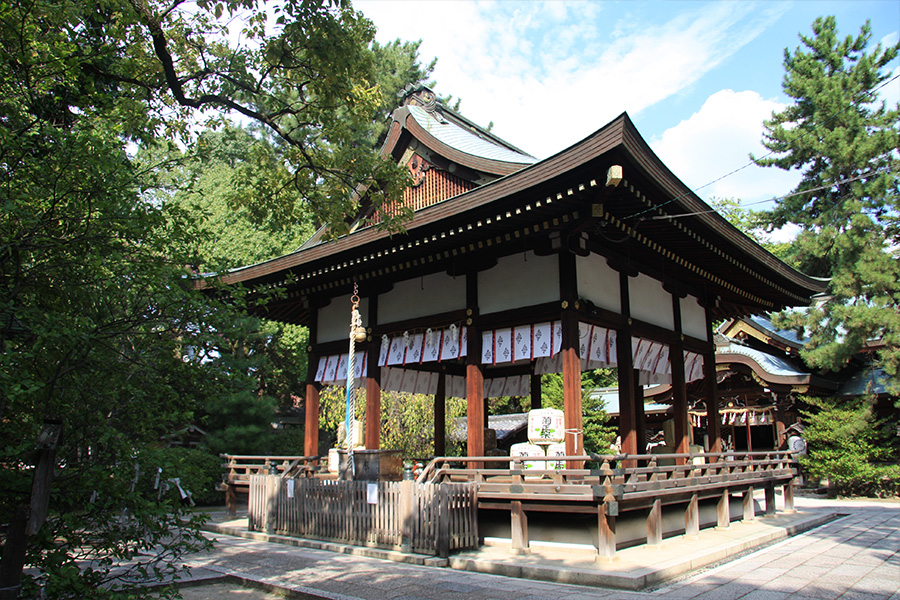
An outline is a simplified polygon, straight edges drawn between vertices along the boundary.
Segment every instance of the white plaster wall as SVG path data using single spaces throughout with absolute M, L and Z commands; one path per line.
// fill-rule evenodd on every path
M 621 303 L 619 279 L 619 273 L 610 267 L 604 257 L 592 253 L 586 257 L 576 256 L 577 287 L 579 296 L 588 299 L 598 307 L 613 311 L 621 314 Z
M 559 300 L 559 264 L 557 255 L 539 256 L 530 251 L 526 253 L 513 255 L 500 259 L 497 266 L 478 273 L 478 300 L 480 313 L 485 314 Z
M 709 340 L 709 331 L 707 326 L 705 309 L 700 305 L 695 297 L 689 296 L 681 299 L 680 303 L 682 322 L 682 333 L 704 340 Z
M 318 310 L 316 340 L 319 343 L 345 339 L 349 341 L 349 334 L 352 304 L 350 299 L 352 295 L 347 295 L 334 298 L 330 304 Z M 368 326 L 368 301 L 365 297 L 360 300 L 359 310 L 362 317 L 364 326 Z
M 466 293 L 464 276 L 453 277 L 443 272 L 398 282 L 390 292 L 378 296 L 378 320 L 382 324 L 426 316 L 465 308 Z
M 636 277 L 628 279 L 629 289 L 629 297 L 631 305 L 631 317 L 674 331 L 674 325 L 672 295 L 663 289 L 662 283 L 644 274 L 640 274 Z

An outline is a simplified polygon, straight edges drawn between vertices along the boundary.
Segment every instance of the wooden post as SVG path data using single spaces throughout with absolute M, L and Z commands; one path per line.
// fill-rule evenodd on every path
M 611 560 L 615 558 L 616 554 L 616 516 L 611 514 L 605 501 L 597 504 L 598 530 L 598 558 L 602 560 Z
M 237 506 L 236 489 L 235 485 L 231 483 L 227 483 L 225 486 L 225 496 L 226 506 L 230 515 L 235 517 L 237 510 Z
M 436 484 L 436 488 L 438 493 L 438 521 L 437 525 L 436 554 L 441 558 L 445 558 L 449 557 L 450 551 L 451 521 L 450 506 L 450 490 L 448 484 Z
M 700 531 L 699 508 L 699 503 L 698 494 L 693 493 L 685 511 L 685 535 L 688 536 L 694 537 L 698 536 Z
M 722 491 L 722 492 L 717 505 L 717 527 L 720 528 L 726 529 L 730 527 L 730 494 L 727 488 Z
M 783 512 L 790 514 L 795 512 L 794 502 L 793 481 L 791 480 L 783 486 L 783 491 L 784 505 Z
M 751 522 L 755 520 L 754 495 L 754 489 L 751 485 L 743 494 L 743 522 Z
M 437 387 L 434 399 L 434 450 L 435 456 L 446 456 L 446 374 L 443 370 L 438 373 Z
M 511 516 L 511 554 L 526 554 L 530 553 L 527 516 L 523 509 L 521 500 L 514 500 L 510 502 Z
M 279 497 L 279 491 L 281 478 L 278 476 L 266 475 L 266 487 L 267 491 L 265 533 L 272 535 L 276 531 Z
M 407 553 L 412 552 L 412 541 L 413 523 L 416 516 L 414 503 L 415 481 L 400 481 L 400 505 L 401 551 Z
M 661 499 L 657 498 L 653 502 L 647 518 L 646 526 L 647 530 L 647 545 L 652 546 L 658 546 L 662 544 L 662 504 Z
M 765 515 L 768 516 L 774 515 L 776 512 L 775 497 L 775 492 L 774 485 L 766 485 L 765 490 Z

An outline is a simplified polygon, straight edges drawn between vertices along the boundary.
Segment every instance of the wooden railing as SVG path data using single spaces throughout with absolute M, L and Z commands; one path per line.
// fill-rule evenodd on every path
M 478 541 L 475 485 L 470 483 L 450 484 L 418 484 L 412 481 L 393 482 L 389 481 L 371 482 L 303 478 L 289 479 L 268 475 L 250 476 L 249 529 L 357 545 L 384 547 L 405 551 L 448 556 L 451 551 L 477 547 Z
M 220 488 L 226 492 L 226 505 L 230 513 L 235 515 L 237 506 L 236 494 L 238 489 L 245 489 L 249 488 L 251 477 L 255 475 L 268 475 L 274 471 L 280 477 L 310 476 L 316 472 L 320 456 L 284 456 L 240 455 L 224 454 L 220 455 L 226 462 L 222 465 L 224 472 Z
M 717 526 L 727 527 L 731 521 L 730 496 L 739 493 L 743 495 L 743 519 L 755 519 L 753 495 L 757 489 L 765 489 L 766 515 L 775 513 L 775 486 L 784 486 L 784 510 L 793 511 L 793 482 L 795 464 L 789 452 L 637 455 L 600 455 L 553 457 L 552 461 L 580 466 L 589 460 L 600 466 L 595 469 L 524 469 L 525 464 L 537 460 L 533 457 L 484 457 L 438 458 L 429 463 L 420 476 L 418 482 L 470 482 L 476 485 L 479 508 L 509 510 L 511 514 L 512 536 L 512 552 L 528 552 L 527 513 L 531 511 L 577 513 L 597 513 L 600 556 L 612 558 L 616 550 L 615 519 L 621 514 L 631 511 L 647 510 L 647 544 L 657 545 L 662 542 L 662 506 L 679 504 L 684 510 L 686 535 L 697 535 L 700 527 L 699 500 L 717 499 Z M 510 468 L 470 468 L 455 465 L 481 465 L 506 461 Z

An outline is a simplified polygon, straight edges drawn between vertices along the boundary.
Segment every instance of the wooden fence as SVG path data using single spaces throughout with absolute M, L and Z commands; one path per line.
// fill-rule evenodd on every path
M 285 479 L 270 475 L 252 475 L 250 479 L 249 513 L 249 530 L 312 538 L 356 545 L 384 547 L 445 557 L 452 551 L 478 547 L 476 485 L 469 483 L 418 484 L 412 481 L 392 482 L 376 482 L 333 480 L 310 478 Z

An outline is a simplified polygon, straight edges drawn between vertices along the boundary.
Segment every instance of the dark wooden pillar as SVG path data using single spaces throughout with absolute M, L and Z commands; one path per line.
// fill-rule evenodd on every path
M 688 453 L 690 440 L 687 394 L 684 367 L 684 348 L 681 342 L 682 326 L 680 300 L 677 295 L 672 296 L 675 331 L 678 336 L 676 343 L 670 348 L 670 358 L 672 370 L 672 385 L 675 453 Z M 686 463 L 685 459 L 677 459 L 676 463 L 681 464 Z
M 446 372 L 440 371 L 438 375 L 437 387 L 434 399 L 434 450 L 435 456 L 446 456 Z
M 719 413 L 716 371 L 715 348 L 712 313 L 709 306 L 706 306 L 706 314 L 707 330 L 712 348 L 710 352 L 704 355 L 705 401 L 707 408 L 707 435 L 709 447 L 709 451 L 715 453 L 722 452 L 721 429 L 721 422 Z
M 380 449 L 381 403 L 380 369 L 378 365 L 379 341 L 370 340 L 368 344 L 368 356 L 366 376 L 366 413 L 365 436 L 365 448 L 371 450 Z M 368 311 L 368 320 L 369 332 L 377 323 L 377 295 L 369 296 Z
M 484 429 L 486 425 L 484 403 L 484 379 L 481 361 L 482 346 L 481 331 L 475 326 L 475 319 L 477 315 L 478 298 L 477 287 L 477 272 L 467 273 L 466 290 L 469 317 L 467 323 L 466 389 L 467 397 L 467 456 L 483 456 L 485 451 Z M 480 468 L 482 463 L 469 463 L 469 468 Z
M 531 374 L 531 409 L 542 409 L 541 383 L 541 375 L 535 374 Z
M 624 273 L 620 273 L 620 287 L 621 313 L 625 320 L 624 326 L 617 331 L 617 371 L 619 391 L 619 435 L 621 439 L 621 449 L 624 454 L 638 454 L 634 404 L 635 402 L 635 381 L 633 371 L 632 333 L 630 314 L 630 301 L 628 281 L 628 276 Z M 624 466 L 636 466 L 636 461 L 626 461 Z

